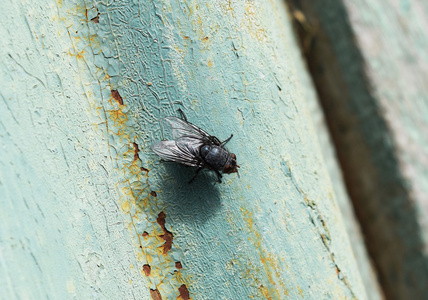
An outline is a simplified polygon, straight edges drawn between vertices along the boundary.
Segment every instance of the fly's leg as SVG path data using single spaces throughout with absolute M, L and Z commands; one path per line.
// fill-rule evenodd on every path
M 187 118 L 184 113 L 181 109 L 182 108 L 178 108 L 178 112 L 179 112 L 181 116 L 184 121 L 188 122 L 187 119 Z
M 221 181 L 222 176 L 219 171 L 215 170 L 217 171 L 215 171 L 218 178 L 219 183 L 222 183 L 222 179 Z
M 194 176 L 193 177 L 189 182 L 189 184 L 191 184 L 195 178 L 196 178 L 198 174 L 203 168 L 204 167 L 199 167 L 196 171 Z
M 233 136 L 233 134 L 231 134 L 231 136 L 227 139 L 225 141 L 221 142 L 221 145 L 219 146 L 223 146 L 230 141 Z

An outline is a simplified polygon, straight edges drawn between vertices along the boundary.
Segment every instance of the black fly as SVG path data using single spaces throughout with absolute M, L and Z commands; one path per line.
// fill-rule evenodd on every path
M 210 135 L 200 128 L 188 122 L 183 112 L 179 109 L 183 119 L 171 116 L 163 118 L 171 131 L 173 140 L 169 140 L 157 142 L 151 145 L 152 151 L 164 160 L 175 162 L 189 166 L 193 166 L 198 168 L 194 177 L 188 182 L 190 183 L 195 179 L 200 170 L 206 168 L 213 171 L 217 174 L 218 180 L 221 183 L 222 176 L 220 172 L 229 174 L 237 172 L 239 167 L 236 162 L 236 155 L 227 151 L 224 147 L 227 142 L 232 138 L 233 133 L 229 138 L 222 142 L 216 137 Z

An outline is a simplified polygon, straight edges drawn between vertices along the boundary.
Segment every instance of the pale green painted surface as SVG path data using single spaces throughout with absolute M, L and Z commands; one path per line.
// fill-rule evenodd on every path
M 312 120 L 314 124 L 328 172 L 331 180 L 338 205 L 344 221 L 345 226 L 351 245 L 352 250 L 358 265 L 358 269 L 362 279 L 367 295 L 368 299 L 374 300 L 383 299 L 384 297 L 376 275 L 376 271 L 367 251 L 363 235 L 350 198 L 347 191 L 335 148 L 328 129 L 323 111 L 316 96 L 315 89 L 310 79 L 305 71 L 307 70 L 303 67 L 298 70 L 303 70 L 300 74 L 301 80 L 306 87 L 304 90 L 307 104 L 310 111 Z
M 260 1 L 233 3 L 222 1 L 132 3 L 118 1 L 107 4 L 59 4 L 44 2 L 40 5 L 10 2 L 3 4 L 6 18 L 0 28 L 5 37 L 9 31 L 18 33 L 2 41 L 1 140 L 4 155 L 0 157 L 1 169 L 1 211 L 1 277 L 9 279 L 6 288 L 0 290 L 0 297 L 13 295 L 17 298 L 150 298 L 148 288 L 157 289 L 164 299 L 177 299 L 180 285 L 185 284 L 193 299 L 304 298 L 312 299 L 366 298 L 348 240 L 308 114 L 295 64 L 297 50 L 282 1 L 268 3 Z M 148 147 L 152 141 L 161 138 L 160 117 L 175 114 L 177 108 L 182 108 L 192 122 L 223 139 L 234 133 L 234 137 L 228 146 L 238 157 L 240 176 L 226 174 L 224 183 L 214 185 L 212 176 L 203 173 L 192 185 L 186 184 L 194 170 L 159 162 Z M 171 251 L 163 251 L 163 230 L 156 220 L 162 210 L 166 215 L 166 229 L 174 235 Z M 118 89 L 125 105 L 111 98 L 110 89 Z M 150 276 L 141 275 L 144 263 L 151 266 Z M 140 147 L 139 157 L 135 156 L 134 142 Z M 88 21 L 99 14 L 99 23 Z M 183 269 L 175 267 L 179 260 Z
M 4 14 L 0 27 L 2 38 L 0 49 L 1 64 L 0 71 L 0 248 L 0 299 L 150 299 L 145 277 L 140 271 L 142 264 L 136 257 L 137 250 L 127 228 L 129 222 L 118 206 L 119 193 L 116 187 L 117 181 L 109 147 L 104 114 L 97 107 L 105 107 L 108 98 L 101 97 L 100 92 L 106 97 L 106 85 L 97 80 L 93 57 L 88 54 L 88 64 L 75 56 L 88 44 L 79 40 L 78 36 L 85 36 L 93 25 L 87 23 L 81 9 L 77 10 L 76 3 L 62 6 L 51 1 L 1 1 L 0 8 Z

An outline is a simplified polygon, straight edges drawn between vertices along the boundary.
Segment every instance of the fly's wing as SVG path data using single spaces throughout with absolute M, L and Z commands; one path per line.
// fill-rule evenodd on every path
M 207 144 L 205 143 L 214 144 L 220 144 L 220 141 L 215 137 L 210 135 L 206 132 L 200 128 L 186 121 L 176 117 L 170 116 L 164 118 L 165 122 L 171 130 L 174 140 L 178 140 L 184 138 L 188 138 L 198 140 L 202 143 Z
M 184 145 L 180 145 L 180 148 L 175 141 L 169 141 L 163 141 L 157 142 L 151 145 L 152 151 L 160 157 L 166 160 L 179 163 L 190 166 L 200 166 L 201 164 L 199 160 L 191 148 L 189 148 Z
M 204 143 L 200 138 L 196 138 L 188 136 L 184 136 L 184 137 L 179 138 L 176 142 L 177 147 L 182 151 L 191 153 L 194 156 L 199 158 L 200 156 L 200 148 Z

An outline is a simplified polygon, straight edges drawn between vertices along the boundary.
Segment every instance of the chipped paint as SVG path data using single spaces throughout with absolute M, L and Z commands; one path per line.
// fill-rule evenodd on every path
M 35 203 L 47 201 L 53 209 L 44 205 L 52 223 L 61 226 L 57 214 L 65 225 L 64 234 L 53 235 L 68 249 L 63 256 L 54 254 L 56 259 L 71 256 L 64 265 L 73 271 L 71 282 L 64 270 L 53 286 L 67 290 L 55 298 L 78 298 L 105 297 L 106 293 L 117 298 L 168 299 L 230 299 L 298 297 L 318 298 L 326 296 L 341 298 L 364 297 L 353 259 L 333 256 L 350 250 L 341 223 L 334 217 L 337 212 L 331 202 L 329 185 L 305 108 L 293 63 L 288 54 L 294 45 L 286 18 L 282 27 L 271 16 L 278 11 L 286 12 L 281 3 L 217 1 L 172 2 L 165 0 L 144 5 L 124 1 L 87 3 L 80 1 L 60 4 L 51 11 L 59 11 L 58 21 L 61 25 L 61 47 L 55 48 L 65 63 L 55 63 L 55 55 L 45 62 L 44 76 L 30 76 L 37 88 L 43 89 L 48 78 L 48 89 L 37 92 L 51 102 L 40 113 L 37 106 L 44 105 L 42 98 L 28 104 L 34 123 L 25 125 L 42 140 L 46 163 L 31 170 L 22 169 L 19 176 L 32 172 L 28 180 L 42 191 Z M 181 107 L 192 122 L 223 139 L 235 133 L 228 146 L 236 152 L 241 166 L 240 175 L 225 175 L 224 184 L 214 184 L 210 173 L 204 171 L 191 186 L 187 183 L 194 170 L 160 162 L 148 148 L 152 142 L 163 138 L 161 118 L 175 113 Z M 22 58 L 7 61 L 7 66 L 16 72 L 15 79 L 24 73 L 17 63 Z M 46 174 L 56 174 L 55 178 L 70 178 L 64 173 L 74 169 L 73 182 L 55 181 Z M 44 128 L 37 127 L 41 114 L 53 111 L 63 114 L 46 117 Z M 13 124 L 32 118 L 10 114 L 7 119 Z M 296 166 L 287 171 L 280 161 L 284 156 Z M 51 179 L 44 190 L 32 178 Z M 53 121 L 59 128 L 52 137 L 47 129 Z M 33 269 L 50 265 L 45 261 L 31 262 Z M 33 40 L 37 43 L 44 38 L 39 27 Z M 29 154 L 20 152 L 9 161 L 19 161 L 19 155 L 32 159 Z M 50 65 L 58 69 L 56 75 L 51 77 Z M 35 259 L 46 258 L 41 250 Z M 14 89 L 24 100 L 29 97 Z M 17 125 L 7 132 L 22 130 Z M 69 116 L 67 109 L 76 100 Z M 19 101 L 6 90 L 7 97 Z M 30 139 L 33 144 L 41 144 L 37 139 Z M 48 201 L 41 196 L 44 192 L 48 194 Z M 47 53 L 39 45 L 39 53 Z M 61 164 L 61 173 L 55 165 Z

